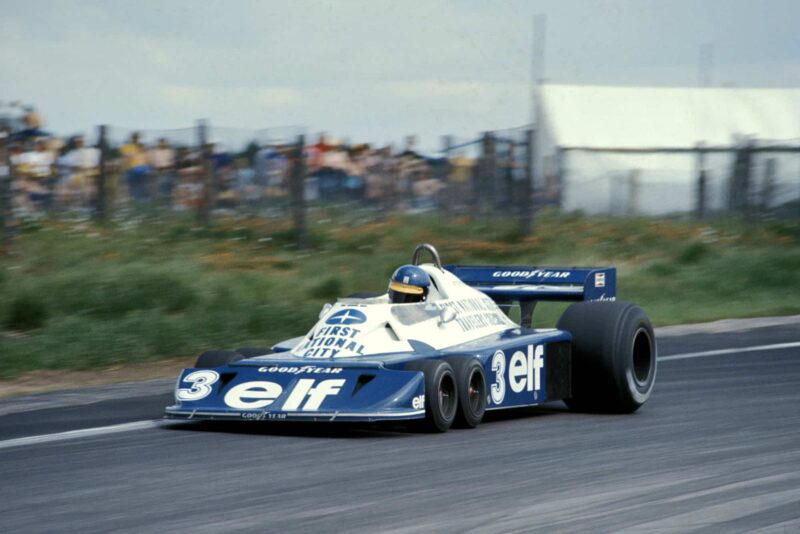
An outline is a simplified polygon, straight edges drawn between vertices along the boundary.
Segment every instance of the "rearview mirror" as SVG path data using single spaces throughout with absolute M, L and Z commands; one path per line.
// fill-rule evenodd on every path
M 325 303 L 322 308 L 319 314 L 318 318 L 321 319 L 325 316 L 332 307 L 333 306 L 329 303 Z
M 443 325 L 456 319 L 457 314 L 456 311 L 448 307 L 441 310 L 439 316 L 439 325 Z

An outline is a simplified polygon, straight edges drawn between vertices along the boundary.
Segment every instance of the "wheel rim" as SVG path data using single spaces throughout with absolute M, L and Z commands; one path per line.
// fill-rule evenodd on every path
M 654 355 L 651 349 L 652 344 L 649 332 L 644 328 L 639 328 L 634 335 L 632 350 L 632 365 L 633 376 L 638 386 L 645 386 L 647 383 L 652 373 Z
M 472 414 L 478 414 L 481 410 L 484 394 L 484 383 L 482 376 L 477 370 L 473 370 L 468 383 L 467 397 Z
M 452 374 L 447 373 L 442 376 L 439 385 L 438 392 L 439 404 L 441 413 L 444 418 L 449 419 L 454 417 L 457 399 L 456 398 L 456 389 Z

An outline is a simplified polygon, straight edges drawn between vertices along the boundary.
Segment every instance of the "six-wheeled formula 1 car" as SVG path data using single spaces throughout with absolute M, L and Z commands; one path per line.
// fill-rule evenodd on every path
M 166 408 L 166 417 L 186 419 L 354 421 L 417 420 L 431 430 L 444 432 L 455 423 L 472 428 L 480 423 L 486 411 L 535 405 L 562 399 L 571 409 L 596 412 L 631 413 L 643 405 L 651 394 L 656 374 L 656 341 L 648 316 L 637 305 L 616 300 L 616 268 L 566 268 L 503 266 L 442 266 L 437 251 L 431 245 L 420 245 L 414 252 L 411 265 L 398 270 L 387 293 L 353 295 L 324 307 L 315 326 L 304 336 L 282 341 L 267 349 L 246 348 L 235 351 L 210 351 L 200 355 L 194 368 L 184 369 L 176 384 L 174 405 Z M 533 328 L 532 317 L 537 301 L 577 301 L 565 310 L 555 329 Z M 508 318 L 511 306 L 520 305 L 520 325 Z M 427 251 L 433 256 L 433 263 L 420 264 L 421 254 Z M 414 302 L 394 298 L 406 295 L 424 299 Z

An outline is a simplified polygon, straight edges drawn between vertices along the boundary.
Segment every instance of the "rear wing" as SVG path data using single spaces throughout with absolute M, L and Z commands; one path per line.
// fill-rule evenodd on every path
M 518 301 L 522 303 L 532 301 L 593 301 L 616 300 L 616 267 L 588 268 L 575 268 L 515 266 L 474 266 L 446 265 L 445 268 L 465 283 L 483 292 L 499 303 Z

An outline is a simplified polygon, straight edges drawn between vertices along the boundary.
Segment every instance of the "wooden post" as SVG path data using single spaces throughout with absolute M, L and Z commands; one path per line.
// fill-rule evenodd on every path
M 761 189 L 760 208 L 763 212 L 768 212 L 770 209 L 774 199 L 775 187 L 775 181 L 777 162 L 776 158 L 766 158 L 763 181 Z
M 639 186 L 639 177 L 640 173 L 639 169 L 631 169 L 628 174 L 627 186 L 628 192 L 627 198 L 626 215 L 631 216 L 635 215 L 638 210 Z
M 528 129 L 525 134 L 525 142 L 523 146 L 525 153 L 525 173 L 522 182 L 519 196 L 520 230 L 522 235 L 531 235 L 533 231 L 534 203 L 533 202 L 533 179 L 534 175 L 533 160 L 533 151 L 534 129 Z
M 12 186 L 14 179 L 14 171 L 11 159 L 11 151 L 9 145 L 9 131 L 0 131 L 0 230 L 2 233 L 0 244 L 5 255 L 10 255 L 13 242 L 13 231 Z
M 707 180 L 705 144 L 702 142 L 697 143 L 696 162 L 697 179 L 696 194 L 696 219 L 705 219 L 707 207 Z
M 200 150 L 203 173 L 202 179 L 203 183 L 203 200 L 200 204 L 198 214 L 202 222 L 207 225 L 211 223 L 211 214 L 215 197 L 214 192 L 214 169 L 212 157 L 212 148 L 209 142 L 208 124 L 206 120 L 199 120 L 197 124 L 198 132 L 198 142 Z
M 750 214 L 750 196 L 751 174 L 752 168 L 751 164 L 753 149 L 752 142 L 748 141 L 739 146 L 736 150 L 735 162 L 733 171 L 730 179 L 729 186 L 728 206 L 729 210 L 747 216 Z
M 515 194 L 514 189 L 516 173 L 518 168 L 515 154 L 518 144 L 516 140 L 509 140 L 507 143 L 506 157 L 502 167 L 502 204 L 498 206 L 501 210 L 509 211 L 516 216 L 518 209 L 518 204 L 515 200 Z
M 443 211 L 448 215 L 452 212 L 453 204 L 454 206 L 455 186 L 450 181 L 450 176 L 452 171 L 452 167 L 450 163 L 450 152 L 453 145 L 453 139 L 451 135 L 442 136 L 442 150 L 445 162 L 444 161 L 441 177 L 444 186 L 442 191 L 439 195 Z
M 97 193 L 96 204 L 95 217 L 97 221 L 102 222 L 107 221 L 108 209 L 107 186 L 107 175 L 108 167 L 107 162 L 108 158 L 107 125 L 100 125 L 98 128 L 98 143 L 97 147 L 100 152 L 98 171 L 96 185 L 96 195 Z
M 496 174 L 495 140 L 492 132 L 486 132 L 483 137 L 482 144 L 481 171 L 479 175 L 476 202 L 478 213 L 482 216 L 486 215 L 487 211 L 487 206 L 492 209 L 494 202 L 494 198 L 489 199 L 491 202 L 486 203 L 486 197 L 493 194 Z
M 306 219 L 305 190 L 306 167 L 304 155 L 305 135 L 299 135 L 297 141 L 296 145 L 292 152 L 291 165 L 289 182 L 291 202 L 291 208 L 296 238 L 297 247 L 302 250 L 306 250 L 309 244 L 308 239 Z

